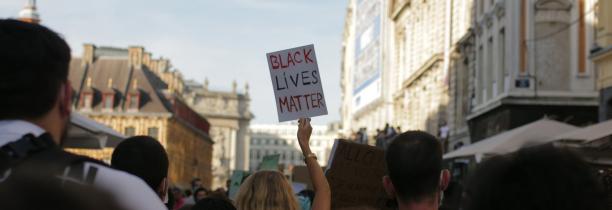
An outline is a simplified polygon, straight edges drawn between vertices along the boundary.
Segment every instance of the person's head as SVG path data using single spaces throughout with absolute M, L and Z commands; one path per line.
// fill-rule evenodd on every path
M 61 143 L 67 128 L 70 117 L 72 98 L 72 89 L 68 79 L 69 65 L 71 54 L 68 44 L 55 32 L 41 25 L 33 24 L 10 19 L 0 19 L 0 62 L 2 66 L 0 70 L 0 94 L 2 98 L 0 105 L 0 120 L 13 119 L 26 120 L 38 125 L 51 134 L 57 143 Z
M 522 149 L 515 153 L 494 157 L 483 162 L 472 175 L 465 190 L 467 210 L 484 210 L 492 209 L 503 210 L 518 209 L 527 210 L 548 209 L 563 210 L 578 209 L 601 210 L 606 209 L 606 197 L 601 184 L 596 178 L 594 170 L 578 156 L 567 150 L 557 149 L 550 145 Z
M 397 136 L 393 139 L 385 155 L 386 163 L 388 171 L 388 176 L 383 177 L 383 184 L 389 196 L 396 198 L 400 204 L 408 204 L 434 201 L 436 206 L 441 196 L 440 192 L 445 190 L 450 180 L 450 175 L 448 171 L 442 168 L 442 147 L 439 141 L 433 135 L 420 131 L 408 131 Z
M 167 153 L 161 144 L 154 138 L 146 136 L 132 136 L 134 137 L 127 138 L 116 147 L 112 155 L 111 166 L 116 169 L 127 172 L 140 178 L 143 180 L 165 201 L 168 188 L 168 183 L 167 179 L 169 163 Z
M 209 193 L 207 189 L 200 187 L 201 188 L 197 188 L 193 193 L 193 198 L 196 202 L 207 197 L 208 193 Z
M 291 186 L 283 174 L 277 171 L 260 171 L 253 174 L 246 179 L 241 186 L 236 198 L 237 208 L 241 210 L 298 210 L 299 208 Z
M 208 197 L 201 200 L 197 201 L 195 205 L 193 206 L 191 210 L 212 210 L 210 209 L 219 210 L 236 210 L 236 209 L 233 204 L 229 200 L 218 197 Z
M 202 186 L 202 182 L 200 178 L 194 178 L 193 180 L 192 178 L 191 185 L 192 189 L 195 190 L 195 189 L 200 187 Z

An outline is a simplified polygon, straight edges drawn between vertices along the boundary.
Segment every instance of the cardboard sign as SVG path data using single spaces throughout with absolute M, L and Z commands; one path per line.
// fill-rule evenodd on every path
M 239 190 L 243 180 L 247 173 L 246 171 L 236 170 L 235 170 L 232 176 L 231 175 L 229 190 L 229 195 L 230 199 L 234 200 Z
M 321 79 L 317 61 L 315 54 L 314 45 L 304 46 L 266 54 L 274 90 L 279 122 L 294 120 L 303 117 L 313 117 L 327 114 L 327 108 L 322 88 Z
M 336 140 L 330 158 L 326 174 L 332 193 L 332 209 L 391 209 L 386 205 L 389 200 L 384 190 L 382 183 L 382 178 L 386 173 L 386 166 L 384 160 L 384 151 L 378 148 L 366 145 L 354 143 L 344 140 Z
M 314 190 L 313 183 L 312 185 L 312 180 L 310 177 L 309 171 L 307 166 L 294 166 L 292 172 L 292 181 L 294 182 L 305 183 L 306 185 L 306 189 Z M 324 172 L 327 168 L 325 167 L 321 167 Z
M 264 156 L 258 168 L 259 171 L 264 170 L 271 170 L 278 171 L 279 169 L 279 164 L 280 154 L 273 154 L 275 155 L 270 155 Z

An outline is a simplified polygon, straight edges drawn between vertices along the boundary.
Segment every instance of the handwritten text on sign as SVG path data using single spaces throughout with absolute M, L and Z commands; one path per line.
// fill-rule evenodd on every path
M 293 120 L 303 117 L 313 117 L 327 114 L 327 109 L 322 87 L 320 75 L 314 49 L 314 44 L 270 53 L 266 54 L 269 67 L 274 90 L 279 122 Z

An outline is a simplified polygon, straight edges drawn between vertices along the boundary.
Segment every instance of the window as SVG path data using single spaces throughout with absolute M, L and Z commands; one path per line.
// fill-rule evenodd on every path
M 483 91 L 481 93 L 477 93 L 476 99 L 476 103 L 473 104 L 477 104 L 482 103 L 485 101 L 486 89 L 483 84 L 485 84 L 483 75 L 485 70 L 484 69 L 484 58 L 483 54 L 484 54 L 482 45 L 480 45 L 478 49 L 479 49 L 477 53 L 478 59 L 477 58 L 478 63 L 476 76 L 478 81 L 476 89 L 477 90 L 481 89 L 479 90 Z
M 497 83 L 493 65 L 494 60 L 493 53 L 493 37 L 489 37 L 486 49 L 486 54 L 487 58 L 486 59 L 487 63 L 486 64 L 486 70 L 488 78 L 485 79 L 489 82 L 489 86 L 487 88 L 487 94 L 489 94 L 485 97 L 488 99 L 492 99 L 497 93 L 497 86 L 496 88 Z
M 124 130 L 124 134 L 128 137 L 136 135 L 135 134 L 135 128 L 131 126 L 128 126 L 130 127 L 126 127 Z
M 261 158 L 260 150 L 256 150 L 256 158 L 259 159 Z
M 114 99 L 112 98 L 114 98 L 113 94 L 105 94 L 104 101 L 104 107 L 102 108 L 108 109 L 112 109 L 113 107 Z
M 84 93 L 82 97 L 82 108 L 91 108 L 93 99 L 93 95 L 90 93 Z
M 129 109 L 138 109 L 139 107 L 139 94 L 131 94 L 129 97 L 128 103 L 129 105 Z
M 499 51 L 498 56 L 499 54 L 498 62 L 499 68 L 498 70 L 500 75 L 499 75 L 498 79 L 500 83 L 499 88 L 502 92 L 507 92 L 509 88 L 509 78 L 506 72 L 505 59 L 506 55 L 505 50 L 506 50 L 505 41 L 505 30 L 503 27 L 500 31 L 500 34 L 498 38 L 498 43 L 499 41 L 498 47 Z
M 159 129 L 156 127 L 152 127 L 148 128 L 148 130 L 147 135 L 156 139 L 158 138 L 159 133 Z

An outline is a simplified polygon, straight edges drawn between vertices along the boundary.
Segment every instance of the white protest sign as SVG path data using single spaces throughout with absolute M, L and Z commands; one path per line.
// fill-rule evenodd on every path
M 322 87 L 320 74 L 317 61 L 315 54 L 314 45 L 310 45 L 269 53 L 266 54 L 274 90 L 279 122 L 294 120 L 303 117 L 312 117 L 328 114 Z

